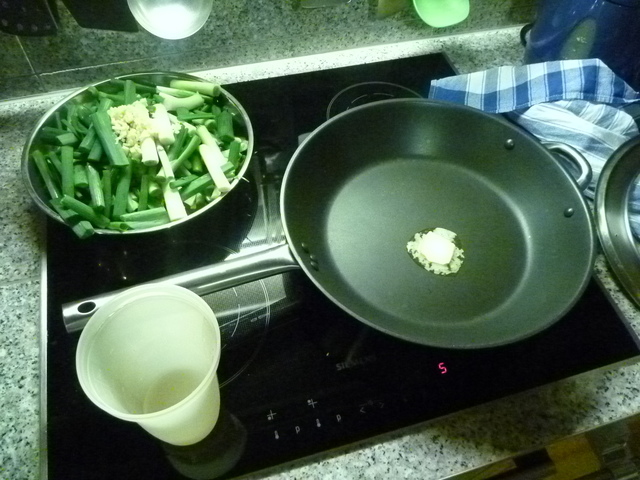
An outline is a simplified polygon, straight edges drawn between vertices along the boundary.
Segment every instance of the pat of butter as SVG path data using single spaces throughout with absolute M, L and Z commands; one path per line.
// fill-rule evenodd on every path
M 430 262 L 445 265 L 449 264 L 453 257 L 455 251 L 455 247 L 454 243 L 433 231 L 432 231 L 421 237 L 418 247 L 420 251 L 426 258 Z

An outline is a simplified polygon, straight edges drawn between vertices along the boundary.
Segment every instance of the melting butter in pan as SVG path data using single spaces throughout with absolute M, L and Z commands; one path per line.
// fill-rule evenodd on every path
M 457 273 L 462 265 L 464 257 L 464 252 L 457 239 L 457 235 L 453 232 L 443 228 L 436 228 L 422 231 L 415 234 L 406 246 L 408 252 L 415 262 L 427 270 L 438 275 L 448 275 Z

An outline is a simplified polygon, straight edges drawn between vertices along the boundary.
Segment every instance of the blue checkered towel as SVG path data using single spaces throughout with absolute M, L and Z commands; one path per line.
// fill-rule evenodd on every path
M 512 120 L 543 141 L 557 141 L 571 145 L 584 155 L 593 169 L 593 182 L 584 192 L 587 197 L 593 199 L 597 180 L 605 162 L 624 142 L 640 133 L 633 118 L 619 107 L 640 100 L 640 93 L 636 92 L 598 59 L 548 62 L 516 67 L 507 66 L 432 81 L 428 98 L 443 100 L 466 105 L 492 113 L 504 113 Z M 635 235 L 640 239 L 640 182 L 632 192 L 630 203 L 630 223 Z

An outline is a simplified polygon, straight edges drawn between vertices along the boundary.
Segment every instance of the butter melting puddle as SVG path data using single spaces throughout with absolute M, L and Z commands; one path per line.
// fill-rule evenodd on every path
M 444 228 L 437 227 L 423 230 L 415 234 L 407 243 L 406 248 L 413 261 L 424 269 L 437 275 L 449 275 L 456 274 L 460 269 L 464 260 L 464 252 L 457 234 Z

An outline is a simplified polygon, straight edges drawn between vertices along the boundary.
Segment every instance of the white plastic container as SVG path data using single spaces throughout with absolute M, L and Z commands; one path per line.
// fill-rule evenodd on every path
M 213 5 L 213 0 L 128 0 L 128 6 L 135 19 L 145 30 L 158 37 L 171 40 L 176 40 L 189 37 L 201 29 L 207 21 L 211 13 Z
M 91 401 L 108 413 L 122 420 L 136 422 L 152 435 L 172 445 L 191 445 L 205 438 L 215 426 L 220 411 L 220 393 L 216 374 L 221 352 L 221 341 L 219 327 L 213 311 L 198 295 L 182 287 L 165 284 L 152 284 L 131 288 L 118 295 L 98 310 L 85 327 L 80 337 L 76 354 L 77 375 L 84 391 Z

